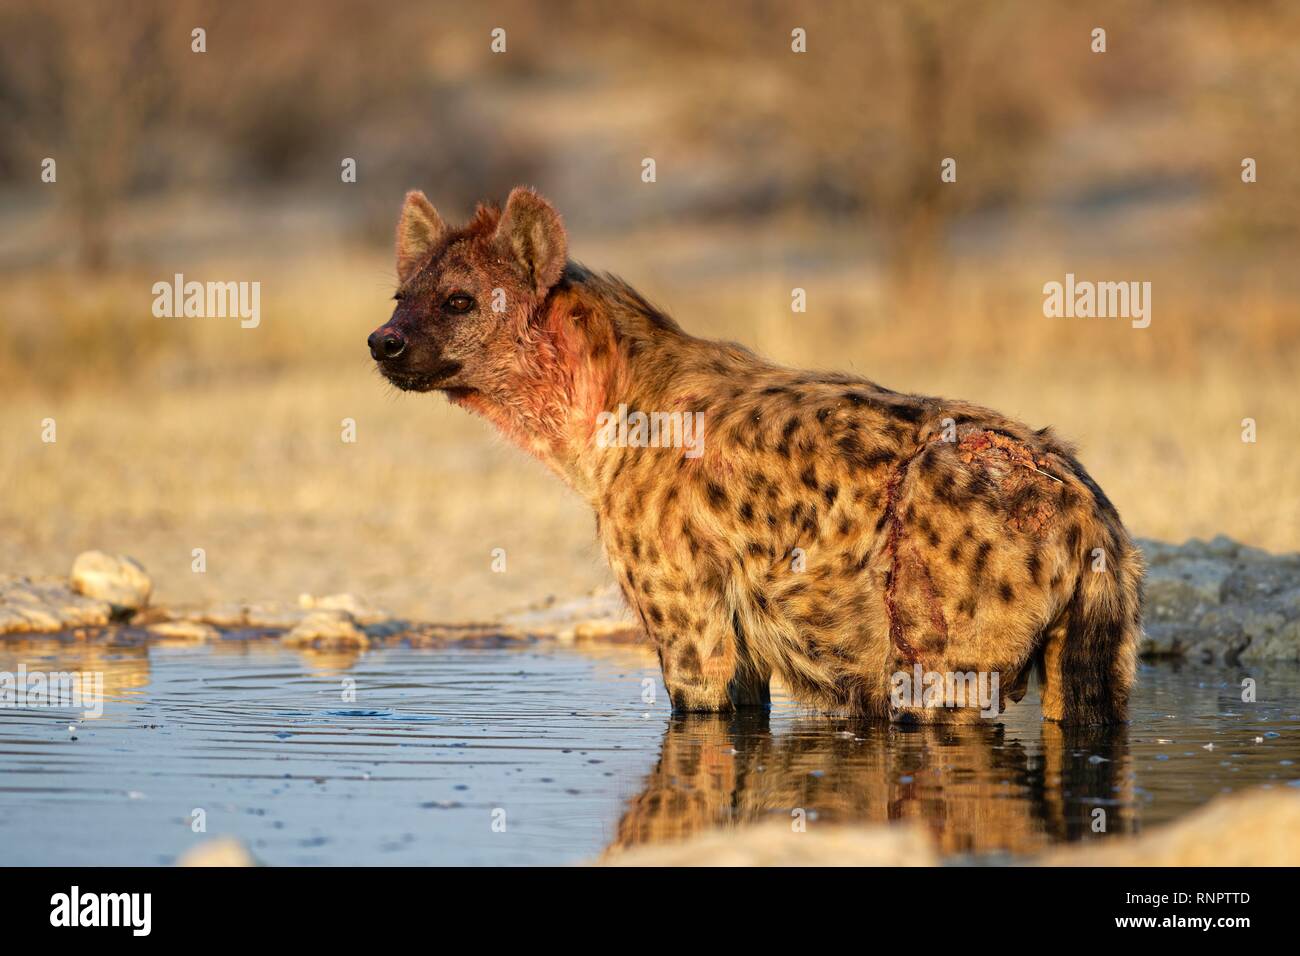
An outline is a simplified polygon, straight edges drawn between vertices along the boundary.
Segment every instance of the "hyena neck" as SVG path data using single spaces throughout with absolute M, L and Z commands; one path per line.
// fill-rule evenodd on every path
M 599 477 L 604 456 L 618 450 L 596 447 L 595 434 L 600 413 L 623 405 L 638 407 L 668 402 L 682 346 L 692 341 L 674 322 L 619 279 L 594 274 L 571 262 L 560 281 L 536 308 L 518 344 L 517 359 L 494 388 L 452 397 L 455 402 L 487 417 L 510 440 L 535 456 L 587 499 L 594 502 L 604 492 Z

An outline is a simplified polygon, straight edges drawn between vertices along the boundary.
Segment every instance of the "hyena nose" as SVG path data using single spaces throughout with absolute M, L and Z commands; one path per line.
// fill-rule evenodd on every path
M 375 360 L 392 359 L 402 354 L 406 346 L 406 341 L 400 333 L 388 327 L 383 327 L 371 333 L 367 340 L 371 355 Z

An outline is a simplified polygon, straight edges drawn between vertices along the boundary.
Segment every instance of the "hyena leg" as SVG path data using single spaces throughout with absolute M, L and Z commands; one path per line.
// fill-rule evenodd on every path
M 1128 700 L 1134 676 L 1140 628 L 1135 610 L 1117 601 L 1106 602 L 1080 588 L 1062 615 L 1045 632 L 1040 666 L 1043 678 L 1042 713 L 1044 719 L 1075 725 L 1096 725 L 1122 723 L 1127 719 Z
M 770 691 L 771 670 L 758 665 L 741 661 L 728 685 L 728 695 L 734 708 L 738 710 L 747 708 L 770 709 L 771 704 Z
M 1039 654 L 1039 663 L 1041 714 L 1043 720 L 1059 722 L 1065 719 L 1064 676 L 1062 668 L 1067 627 L 1067 620 L 1062 616 L 1050 625 L 1044 633 L 1043 642 Z
M 665 636 L 659 643 L 659 655 L 664 682 L 676 712 L 728 712 L 740 708 L 769 706 L 770 672 L 750 662 L 738 649 L 739 642 L 729 619 L 715 613 L 707 616 L 703 628 Z

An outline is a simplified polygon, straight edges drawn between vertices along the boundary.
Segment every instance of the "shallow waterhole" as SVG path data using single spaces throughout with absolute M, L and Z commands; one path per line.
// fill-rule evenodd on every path
M 779 697 L 769 718 L 672 718 L 652 654 L 628 646 L 388 647 L 356 655 L 294 651 L 271 639 L 227 639 L 193 647 L 137 642 L 88 646 L 68 637 L 0 641 L 0 671 L 102 671 L 106 698 L 101 716 L 84 719 L 79 709 L 0 707 L 0 865 L 168 865 L 203 840 L 222 834 L 240 838 L 260 861 L 274 865 L 541 864 L 586 861 L 610 848 L 673 839 L 711 827 L 803 818 L 808 829 L 825 822 L 923 821 L 951 862 L 1003 862 L 1065 841 L 1110 839 L 1174 820 L 1220 794 L 1259 786 L 1300 788 L 1300 667 L 1208 668 L 1166 664 L 1142 666 L 1128 728 L 1065 733 L 1039 721 L 1035 690 L 999 721 L 966 728 L 889 726 L 807 714 Z M 1257 703 L 1243 703 L 1241 681 L 1255 680 Z M 193 831 L 200 810 L 207 831 Z

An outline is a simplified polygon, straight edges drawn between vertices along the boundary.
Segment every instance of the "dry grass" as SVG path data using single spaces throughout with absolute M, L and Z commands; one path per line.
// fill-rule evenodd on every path
M 262 278 L 262 327 L 242 331 L 234 320 L 156 319 L 149 314 L 151 274 L 22 274 L 0 286 L 0 375 L 9 383 L 0 416 L 0 570 L 62 574 L 80 549 L 98 547 L 134 553 L 153 572 L 164 601 L 294 597 L 300 592 L 356 591 L 395 610 L 437 618 L 486 615 L 545 595 L 571 593 L 607 580 L 587 508 L 538 465 L 438 397 L 395 394 L 371 370 L 363 338 L 386 315 L 391 282 L 388 259 L 372 250 L 278 262 L 207 261 L 195 278 Z M 1010 272 L 966 267 L 948 276 L 945 288 L 891 306 L 870 273 L 847 266 L 800 277 L 768 260 L 718 279 L 719 269 L 684 270 L 683 261 L 745 238 L 696 236 L 675 245 L 634 237 L 575 252 L 586 260 L 619 269 L 696 332 L 739 339 L 791 364 L 851 369 L 896 388 L 974 399 L 1038 425 L 1050 423 L 1082 446 L 1083 459 L 1139 535 L 1178 540 L 1221 533 L 1279 551 L 1300 547 L 1296 391 L 1300 329 L 1295 302 L 1268 268 L 1226 277 L 1192 269 L 1144 270 L 1100 261 L 1074 271 L 1104 277 L 1153 279 L 1155 311 L 1151 329 L 1134 331 L 1121 321 L 1044 319 L 1040 285 L 1067 272 L 1064 263 L 1022 259 Z M 793 284 L 809 289 L 809 313 L 794 316 L 787 305 Z M 1244 416 L 1258 420 L 1259 442 L 1245 445 L 1239 437 Z M 207 551 L 207 574 L 191 573 L 191 548 Z M 56 418 L 58 442 L 40 442 L 40 422 Z M 358 442 L 340 441 L 343 418 L 357 420 Z M 507 572 L 491 572 L 491 554 L 506 549 Z

